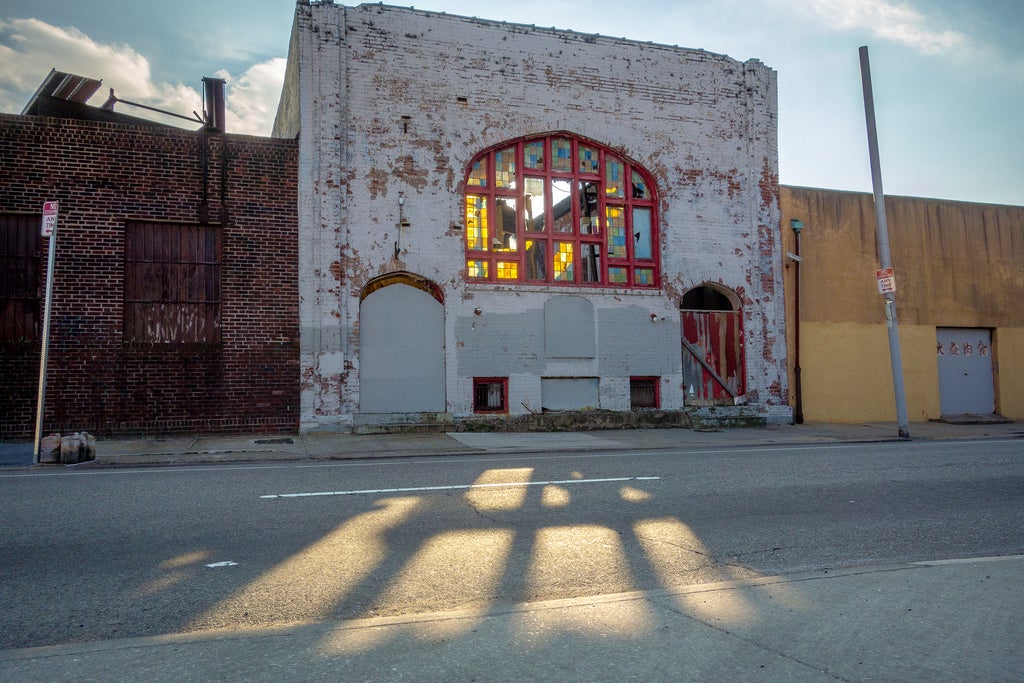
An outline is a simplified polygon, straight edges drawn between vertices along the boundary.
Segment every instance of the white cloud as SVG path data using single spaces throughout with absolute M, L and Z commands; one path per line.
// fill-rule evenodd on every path
M 56 27 L 36 19 L 0 19 L 0 111 L 20 112 L 51 68 L 103 80 L 103 86 L 89 102 L 94 105 L 104 102 L 111 87 L 118 98 L 187 116 L 203 108 L 200 90 L 180 83 L 155 82 L 152 78 L 149 60 L 130 46 L 97 43 L 76 28 Z M 284 75 L 284 59 L 274 59 L 252 67 L 236 80 L 225 74 L 220 74 L 228 83 L 228 132 L 269 135 Z M 183 120 L 167 117 L 125 104 L 117 104 L 116 109 L 124 113 L 185 127 L 196 127 Z
M 941 54 L 964 49 L 968 42 L 967 35 L 953 30 L 937 30 L 931 27 L 928 18 L 908 5 L 881 0 L 810 0 L 809 8 L 833 28 L 840 31 L 867 30 L 875 37 L 902 44 L 927 54 Z
M 225 72 L 218 73 L 218 77 L 224 78 L 227 84 L 226 106 L 228 119 L 226 124 L 227 132 L 254 135 L 269 136 L 272 127 L 283 84 L 286 62 L 285 58 L 275 58 L 251 67 L 241 76 L 235 80 Z

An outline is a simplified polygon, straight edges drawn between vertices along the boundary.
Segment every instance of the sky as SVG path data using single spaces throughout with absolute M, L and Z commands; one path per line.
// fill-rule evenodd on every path
M 884 193 L 1024 206 L 1024 2 L 1017 0 L 524 0 L 486 3 L 461 0 L 416 0 L 411 4 L 420 9 L 708 50 L 742 60 L 757 58 L 778 73 L 780 180 L 782 184 L 872 192 L 859 53 L 860 46 L 868 46 Z M 176 0 L 167 3 L 138 0 L 0 0 L 0 112 L 19 114 L 52 68 L 102 80 L 104 85 L 88 103 L 100 106 L 112 87 L 118 97 L 186 115 L 202 110 L 201 77 L 215 76 L 227 79 L 227 131 L 269 136 L 280 93 L 294 11 L 293 0 Z M 145 111 L 118 104 L 118 111 L 147 117 Z

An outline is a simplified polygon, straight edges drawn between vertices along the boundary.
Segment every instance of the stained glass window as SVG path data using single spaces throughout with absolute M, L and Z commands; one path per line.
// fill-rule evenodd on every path
M 624 196 L 624 184 L 625 176 L 623 163 L 613 159 L 607 159 L 605 179 L 606 195 L 610 197 L 621 198 Z
M 544 170 L 544 140 L 527 142 L 524 146 L 524 164 L 526 168 Z
M 564 138 L 554 138 L 552 141 L 552 171 L 567 173 L 572 172 L 572 164 L 571 141 Z
M 479 159 L 473 164 L 467 182 L 467 186 L 480 187 L 487 187 L 487 158 Z
M 632 173 L 632 197 L 635 199 L 650 199 L 646 182 L 638 172 L 634 170 Z
M 627 259 L 626 230 L 623 208 L 616 206 L 609 206 L 607 209 L 607 232 L 608 254 L 609 258 L 620 259 Z
M 587 287 L 634 287 L 655 288 L 659 286 L 657 192 L 647 171 L 609 148 L 563 133 L 510 141 L 480 153 L 469 165 L 465 178 L 465 245 L 468 280 L 476 282 L 546 284 Z
M 591 147 L 585 146 L 581 144 L 579 147 L 579 172 L 589 174 L 598 174 L 600 166 L 599 151 Z
M 472 250 L 487 250 L 487 215 L 486 198 L 473 195 L 466 195 L 466 229 L 467 249 Z
M 495 185 L 499 188 L 514 188 L 516 175 L 515 154 L 516 149 L 514 147 L 496 152 L 495 157 Z
M 555 281 L 572 282 L 574 277 L 573 258 L 573 243 L 555 242 L 554 277 Z

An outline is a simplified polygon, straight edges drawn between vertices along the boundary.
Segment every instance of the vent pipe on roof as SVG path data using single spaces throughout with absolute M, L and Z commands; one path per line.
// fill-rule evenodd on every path
M 225 128 L 225 79 L 203 77 L 204 91 L 204 122 L 206 130 L 212 132 L 224 132 Z

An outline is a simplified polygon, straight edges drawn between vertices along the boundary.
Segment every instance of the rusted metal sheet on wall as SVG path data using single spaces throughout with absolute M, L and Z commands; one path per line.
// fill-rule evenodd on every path
M 682 311 L 683 340 L 683 374 L 687 403 L 693 405 L 721 404 L 730 405 L 742 402 L 746 391 L 744 369 L 742 322 L 741 314 L 736 311 Z

